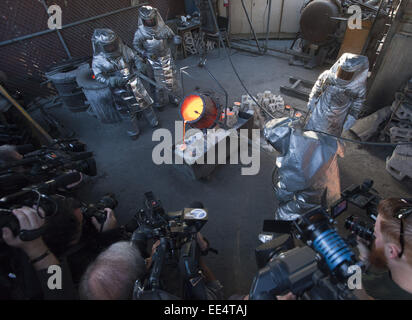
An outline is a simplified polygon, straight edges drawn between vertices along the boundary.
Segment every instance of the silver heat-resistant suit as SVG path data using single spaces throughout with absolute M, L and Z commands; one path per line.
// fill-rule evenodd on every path
M 122 114 L 129 113 L 132 126 L 132 130 L 128 132 L 131 137 L 137 137 L 140 133 L 138 122 L 138 113 L 142 112 L 147 121 L 154 127 L 158 125 L 158 119 L 152 108 L 153 100 L 146 90 L 136 72 L 141 70 L 142 64 L 141 58 L 130 48 L 110 29 L 95 29 L 92 39 L 94 53 L 93 57 L 92 68 L 97 81 L 108 85 L 111 89 L 118 109 Z
M 345 53 L 335 64 L 332 68 L 321 74 L 312 90 L 308 106 L 311 113 L 309 120 L 304 128 L 295 121 L 279 120 L 273 120 L 267 123 L 264 132 L 265 137 L 268 141 L 280 154 L 276 161 L 278 173 L 278 181 L 276 185 L 276 196 L 279 202 L 279 206 L 274 217 L 279 220 L 294 220 L 299 216 L 321 203 L 326 189 L 325 199 L 329 205 L 340 198 L 340 185 L 339 170 L 337 160 L 339 156 L 343 156 L 343 146 L 333 137 L 319 133 L 314 131 L 324 132 L 339 137 L 343 130 L 348 130 L 354 123 L 361 113 L 366 95 L 366 84 L 369 67 L 368 57 Z M 340 69 L 348 73 L 353 73 L 351 80 L 342 80 L 337 76 Z
M 135 34 L 133 44 L 135 49 L 141 57 L 146 58 L 151 66 L 153 71 L 155 82 L 162 88 L 156 87 L 155 96 L 155 103 L 157 107 L 161 106 L 168 103 L 170 98 L 172 100 L 173 96 L 177 96 L 179 88 L 176 68 L 172 54 L 171 47 L 172 43 L 178 44 L 181 40 L 179 36 L 176 36 L 172 30 L 165 24 L 157 9 L 149 6 L 142 6 L 139 11 L 139 15 L 138 28 Z M 170 101 L 175 103 L 177 101 Z

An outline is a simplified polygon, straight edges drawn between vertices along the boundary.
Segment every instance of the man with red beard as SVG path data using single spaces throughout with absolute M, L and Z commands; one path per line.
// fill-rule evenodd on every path
M 360 298 L 390 300 L 412 300 L 412 202 L 404 199 L 396 198 L 390 198 L 380 201 L 378 208 L 378 216 L 376 222 L 374 231 L 375 239 L 371 250 L 368 249 L 366 244 L 360 239 L 358 239 L 358 246 L 360 254 L 360 259 L 368 265 L 368 271 L 364 274 L 362 279 L 363 289 Z

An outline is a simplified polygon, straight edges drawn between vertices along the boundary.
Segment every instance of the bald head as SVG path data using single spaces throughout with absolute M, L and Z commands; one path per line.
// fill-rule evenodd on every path
M 16 146 L 12 145 L 2 145 L 4 146 L 0 146 L 0 165 L 8 164 L 8 163 L 20 160 L 24 157 L 20 154 L 19 154 L 16 148 Z
M 127 300 L 132 298 L 133 289 L 135 281 L 143 277 L 146 271 L 145 263 L 138 249 L 129 242 L 117 242 L 102 252 L 88 268 L 82 278 L 80 285 L 80 295 L 81 299 L 92 300 Z

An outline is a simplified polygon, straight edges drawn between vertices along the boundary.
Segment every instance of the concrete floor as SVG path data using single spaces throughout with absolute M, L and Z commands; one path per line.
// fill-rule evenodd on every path
M 90 150 L 95 152 L 99 174 L 82 193 L 83 200 L 94 201 L 107 192 L 115 192 L 120 204 L 116 211 L 121 223 L 127 222 L 142 205 L 143 193 L 152 190 L 162 202 L 166 210 L 173 211 L 187 206 L 191 201 L 201 200 L 209 210 L 209 221 L 202 232 L 210 241 L 212 246 L 219 250 L 219 255 L 210 254 L 206 259 L 211 268 L 224 286 L 226 296 L 236 293 L 247 293 L 257 270 L 254 255 L 254 249 L 258 244 L 257 235 L 261 231 L 263 220 L 272 218 L 275 207 L 275 199 L 271 187 L 271 172 L 276 158 L 265 153 L 261 154 L 261 169 L 257 176 L 240 176 L 241 165 L 227 165 L 219 167 L 209 181 L 195 181 L 191 180 L 169 165 L 156 166 L 152 161 L 152 149 L 158 142 L 152 142 L 152 131 L 143 121 L 144 131 L 138 141 L 131 141 L 126 134 L 127 123 L 104 125 L 85 113 L 73 114 L 63 109 L 56 109 L 55 114 L 65 125 L 75 130 L 79 139 L 87 143 Z M 375 185 L 384 197 L 395 196 L 412 196 L 412 181 L 401 183 L 392 178 L 385 170 L 385 157 L 391 153 L 391 149 L 359 149 L 355 146 L 348 145 L 345 156 L 340 161 L 342 188 L 354 183 L 361 183 L 364 178 L 371 178 L 375 180 Z M 233 61 L 252 94 L 268 90 L 279 93 L 279 86 L 288 84 L 288 76 L 292 75 L 314 81 L 322 70 L 308 70 L 301 67 L 288 66 L 288 60 L 269 56 L 254 56 L 247 53 L 232 51 Z M 210 54 L 207 65 L 210 70 L 222 83 L 230 95 L 230 102 L 239 101 L 244 92 L 222 52 L 219 59 L 217 51 Z M 198 86 L 205 89 L 217 88 L 209 79 L 205 71 L 195 67 L 190 73 L 195 80 L 185 80 L 186 93 Z M 168 106 L 163 113 L 159 113 L 162 126 L 174 131 L 174 121 L 179 120 L 178 109 Z M 306 108 L 303 101 L 284 96 L 286 103 L 298 108 Z M 195 57 L 191 57 L 177 62 L 179 66 L 196 65 L 199 59 Z

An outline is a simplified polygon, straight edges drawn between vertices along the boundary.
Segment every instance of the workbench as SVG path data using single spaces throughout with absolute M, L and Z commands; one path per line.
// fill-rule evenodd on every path
M 236 130 L 226 130 L 224 134 L 216 134 L 215 136 L 216 140 L 209 144 L 205 143 L 204 152 L 193 156 L 187 155 L 185 150 L 183 157 L 181 151 L 175 150 L 183 144 L 183 140 L 176 142 L 172 147 L 172 151 L 175 157 L 174 167 L 188 177 L 195 180 L 204 179 L 209 179 L 214 171 L 218 166 L 219 148 L 223 143 L 226 151 L 226 163 L 232 153 L 239 152 L 240 140 L 245 138 L 240 137 L 239 130 L 242 129 L 248 129 L 248 138 L 251 139 L 253 124 L 253 115 L 246 113 L 240 112 L 238 120 L 233 129 Z M 214 164 L 207 164 L 208 152 L 214 148 L 215 152 L 215 159 Z M 230 145 L 230 139 L 238 139 L 238 148 L 235 150 L 231 150 Z M 186 144 L 190 139 L 191 135 L 188 133 L 185 138 Z M 183 164 L 176 164 L 183 162 Z M 202 164 L 202 159 L 204 160 Z

